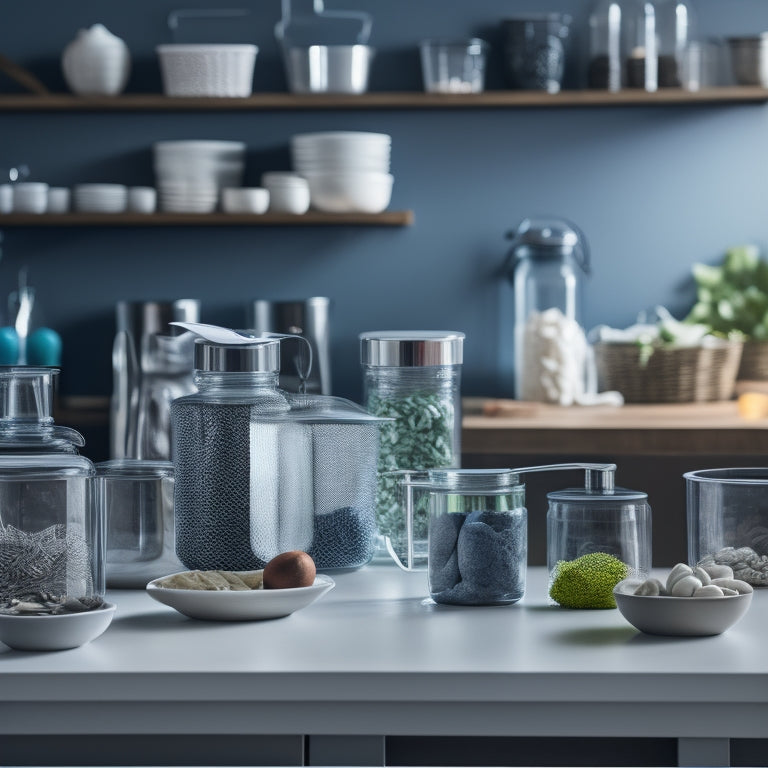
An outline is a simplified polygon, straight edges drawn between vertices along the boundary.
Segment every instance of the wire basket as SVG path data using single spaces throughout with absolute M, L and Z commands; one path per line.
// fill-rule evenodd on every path
M 619 390 L 627 403 L 673 403 L 727 400 L 732 397 L 743 346 L 742 342 L 713 339 L 707 345 L 692 347 L 656 347 L 644 365 L 644 349 L 635 343 L 597 343 L 595 353 L 600 390 Z
M 742 381 L 768 381 L 768 342 L 764 341 L 747 340 L 744 344 L 741 360 L 737 375 L 737 380 Z

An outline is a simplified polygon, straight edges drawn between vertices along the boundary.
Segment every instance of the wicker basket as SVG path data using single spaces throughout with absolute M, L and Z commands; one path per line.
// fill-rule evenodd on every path
M 755 341 L 749 340 L 744 343 L 743 353 L 737 375 L 737 380 L 742 381 L 768 381 L 768 342 L 764 341 Z
M 726 400 L 732 397 L 743 346 L 742 342 L 715 340 L 711 345 L 685 348 L 656 348 L 645 366 L 641 365 L 641 347 L 632 343 L 597 343 L 595 352 L 600 390 L 619 390 L 627 403 L 672 403 Z

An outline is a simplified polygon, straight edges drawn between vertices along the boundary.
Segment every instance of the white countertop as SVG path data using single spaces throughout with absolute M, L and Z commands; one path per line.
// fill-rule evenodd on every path
M 426 573 L 405 573 L 392 566 L 369 566 L 358 571 L 335 575 L 336 587 L 313 605 L 287 618 L 264 622 L 222 623 L 190 620 L 138 591 L 110 591 L 108 599 L 118 604 L 115 619 L 104 635 L 80 649 L 51 653 L 26 653 L 0 648 L 0 734 L 19 733 L 31 717 L 49 733 L 182 733 L 498 735 L 733 737 L 763 737 L 768 719 L 768 590 L 757 591 L 747 616 L 721 636 L 706 638 L 662 638 L 640 634 L 615 610 L 571 611 L 547 605 L 545 568 L 530 568 L 525 599 L 516 605 L 499 607 L 457 607 L 428 604 Z

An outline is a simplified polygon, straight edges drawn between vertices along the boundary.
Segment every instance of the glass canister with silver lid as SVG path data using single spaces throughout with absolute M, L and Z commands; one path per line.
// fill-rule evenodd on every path
M 464 333 L 452 331 L 373 331 L 360 334 L 361 360 L 364 372 L 364 403 L 370 414 L 391 420 L 382 424 L 376 514 L 378 530 L 383 545 L 398 565 L 408 570 L 426 569 L 428 550 L 427 540 L 428 514 L 426 507 L 413 510 L 412 519 L 413 531 L 407 529 L 401 480 L 404 472 L 459 467 L 461 457 L 461 410 L 460 387 Z

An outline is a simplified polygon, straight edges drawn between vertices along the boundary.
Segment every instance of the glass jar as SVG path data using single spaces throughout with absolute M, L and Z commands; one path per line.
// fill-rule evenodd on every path
M 589 20 L 589 44 L 590 56 L 588 68 L 588 88 L 616 92 L 623 88 L 625 77 L 623 59 L 623 47 L 622 32 L 627 10 L 624 0 L 600 0 L 591 13 Z
M 464 333 L 449 331 L 375 331 L 361 334 L 361 360 L 364 370 L 364 403 L 370 414 L 391 420 L 382 425 L 376 521 L 385 547 L 399 565 L 409 570 L 426 568 L 428 511 L 421 507 L 414 512 L 412 546 L 409 547 L 400 483 L 402 471 L 458 467 L 461 459 L 461 415 L 460 382 Z
M 88 610 L 102 605 L 105 591 L 103 519 L 92 501 L 93 464 L 77 452 L 85 441 L 77 431 L 54 424 L 52 414 L 54 380 L 59 370 L 49 368 L 12 367 L 0 369 L 0 553 L 0 612 L 18 612 L 20 603 L 25 606 L 24 612 L 46 614 Z
M 623 35 L 624 39 L 625 77 L 626 87 L 641 89 L 654 93 L 659 87 L 658 58 L 658 30 L 656 6 L 649 0 L 633 0 L 626 8 L 624 31 Z
M 433 470 L 412 481 L 415 508 L 423 501 L 428 511 L 428 571 L 430 596 L 436 603 L 466 605 L 499 605 L 515 603 L 523 597 L 525 590 L 527 559 L 527 512 L 525 507 L 524 488 L 517 474 L 510 470 L 458 470 Z
M 551 602 L 570 608 L 615 608 L 612 592 L 614 585 L 625 578 L 648 578 L 651 566 L 651 510 L 645 493 L 614 487 L 614 465 L 597 469 L 587 470 L 585 486 L 549 493 L 547 519 L 547 561 L 549 572 L 549 597 Z
M 670 87 L 683 87 L 683 77 L 686 67 L 686 60 L 693 37 L 693 20 L 690 5 L 684 0 L 655 0 L 657 38 L 658 42 L 658 84 L 659 88 Z
M 735 578 L 746 581 L 754 586 L 768 586 L 768 505 L 766 501 L 768 493 L 768 468 L 764 467 L 724 468 L 693 471 L 683 475 L 686 483 L 688 559 L 690 564 L 723 565 L 731 567 Z
M 347 400 L 317 395 L 290 394 L 279 390 L 280 340 L 241 336 L 241 342 L 229 344 L 201 338 L 195 341 L 195 383 L 199 392 L 173 400 L 171 407 L 175 484 L 176 555 L 188 569 L 258 570 L 277 555 L 290 550 L 309 551 L 319 570 L 357 568 L 370 560 L 374 549 L 376 478 L 381 421 Z M 213 329 L 219 334 L 239 336 L 228 329 Z M 190 329 L 199 324 L 184 324 Z
M 512 235 L 513 243 L 507 258 L 505 270 L 514 290 L 514 361 L 515 395 L 516 399 L 570 405 L 579 401 L 589 387 L 589 349 L 580 322 L 581 292 L 581 275 L 589 273 L 589 258 L 586 242 L 575 226 L 563 220 L 525 219 Z
M 106 523 L 106 585 L 111 588 L 143 588 L 148 581 L 184 569 L 175 554 L 174 514 L 173 499 L 174 479 L 172 463 L 167 461 L 152 461 L 133 459 L 121 459 L 96 464 L 96 502 Z

